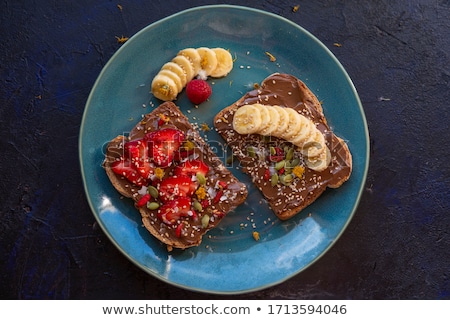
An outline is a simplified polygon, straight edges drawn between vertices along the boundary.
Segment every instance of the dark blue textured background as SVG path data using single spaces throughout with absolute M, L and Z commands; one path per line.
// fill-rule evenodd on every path
M 450 4 L 449 0 L 307 1 L 260 1 L 225 1 L 225 3 L 244 5 L 276 13 L 297 23 L 315 35 L 332 51 L 345 67 L 359 92 L 367 118 L 371 140 L 371 160 L 367 182 L 357 213 L 344 234 L 327 254 L 310 268 L 282 284 L 259 292 L 244 294 L 241 298 L 350 299 L 450 299 L 450 166 L 448 160 L 450 81 Z M 130 36 L 149 24 L 186 8 L 220 2 L 214 1 L 149 1 L 139 0 L 117 1 L 103 0 L 56 1 L 6 0 L 2 3 L 0 59 L 1 84 L 0 89 L 0 211 L 0 299 L 194 299 L 227 298 L 186 291 L 164 283 L 148 275 L 128 261 L 108 240 L 96 224 L 85 197 L 78 163 L 78 137 L 84 106 L 91 88 L 103 66 L 120 46 L 115 37 Z M 300 6 L 296 13 L 291 10 L 296 3 Z

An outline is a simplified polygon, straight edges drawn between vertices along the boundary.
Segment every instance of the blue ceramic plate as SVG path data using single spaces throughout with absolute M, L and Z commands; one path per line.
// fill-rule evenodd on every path
M 149 274 L 174 285 L 191 290 L 225 294 L 255 291 L 277 284 L 297 274 L 315 262 L 335 243 L 350 221 L 357 207 L 365 180 L 368 164 L 368 133 L 364 113 L 355 89 L 348 75 L 334 56 L 319 40 L 297 25 L 279 16 L 258 10 L 235 6 L 220 5 L 193 8 L 171 16 L 148 26 L 129 39 L 115 54 L 103 69 L 94 86 L 87 102 L 81 127 L 79 145 L 81 168 L 87 197 L 96 219 L 110 239 L 124 255 Z M 283 222 L 277 220 L 258 190 L 253 187 L 248 177 L 236 168 L 230 168 L 236 176 L 246 183 L 250 191 L 247 201 L 224 219 L 217 229 L 212 230 L 199 247 L 168 254 L 164 246 L 152 237 L 142 226 L 140 215 L 131 202 L 120 197 L 109 181 L 101 166 L 105 144 L 119 134 L 127 133 L 139 120 L 142 114 L 150 112 L 159 102 L 149 92 L 151 80 L 163 64 L 171 60 L 181 48 L 202 46 L 228 48 L 235 58 L 233 71 L 225 78 L 211 80 L 214 94 L 196 110 L 182 91 L 176 102 L 184 113 L 195 123 L 206 123 L 212 128 L 212 120 L 215 114 L 238 99 L 248 90 L 274 72 L 290 73 L 304 81 L 323 102 L 324 113 L 336 134 L 346 139 L 353 155 L 354 170 L 349 181 L 336 190 L 328 190 L 314 203 L 291 220 Z M 209 142 L 220 146 L 223 142 L 217 133 L 210 131 L 205 134 Z M 253 229 L 260 233 L 261 239 L 256 242 L 252 236 Z M 276 63 L 269 60 L 266 50 L 276 56 Z

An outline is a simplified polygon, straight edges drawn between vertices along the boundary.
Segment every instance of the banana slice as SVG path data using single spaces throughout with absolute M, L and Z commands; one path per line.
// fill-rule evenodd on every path
M 175 100 L 177 95 L 181 92 L 188 82 L 198 75 L 201 78 L 205 79 L 209 76 L 222 77 L 229 73 L 233 66 L 233 61 L 230 53 L 226 50 L 222 48 L 216 48 L 212 49 L 207 47 L 202 47 L 198 48 L 187 48 L 179 51 L 177 55 L 169 62 L 163 65 L 159 72 L 152 81 L 151 90 L 155 97 L 164 101 L 168 101 Z
M 331 154 L 329 149 L 326 145 L 325 137 L 322 133 L 311 120 L 300 114 L 294 109 L 277 106 L 270 106 L 259 104 L 254 104 L 250 105 L 244 105 L 236 110 L 233 120 L 233 128 L 240 134 L 251 134 L 255 133 L 267 136 L 271 135 L 286 140 L 296 146 L 305 157 L 305 160 L 308 167 L 316 171 L 322 171 L 327 168 L 331 160 Z
M 151 91 L 155 97 L 161 100 L 166 101 L 170 101 L 175 100 L 178 94 L 178 90 L 177 86 L 173 80 L 167 76 L 158 73 L 153 80 L 151 86 Z
M 323 148 L 326 147 L 325 143 L 325 139 L 322 133 L 317 128 L 313 128 L 315 129 L 314 131 L 301 147 L 300 152 L 305 155 L 309 158 L 314 158 L 318 156 L 323 152 Z
M 286 108 L 278 106 L 273 106 L 273 107 L 277 112 L 279 117 L 278 118 L 277 128 L 271 133 L 273 136 L 280 137 L 286 130 L 288 126 L 289 122 L 289 116 L 286 110 Z
M 259 110 L 261 117 L 261 125 L 259 126 L 258 133 L 261 134 L 264 129 L 265 128 L 270 125 L 271 120 L 271 116 L 269 112 L 269 110 L 265 105 L 259 104 L 255 104 L 255 108 L 256 106 Z
M 161 70 L 168 70 L 173 72 L 177 74 L 181 81 L 183 87 L 186 86 L 187 82 L 186 77 L 186 73 L 181 66 L 176 63 L 171 61 L 172 62 L 168 62 L 162 66 Z
M 326 169 L 329 165 L 331 161 L 331 153 L 328 147 L 326 145 L 325 147 L 320 154 L 316 157 L 306 157 L 305 162 L 308 167 L 309 168 L 315 171 L 322 171 Z
M 172 63 L 173 62 L 177 64 L 183 69 L 186 75 L 186 83 L 193 79 L 196 74 L 195 75 L 194 70 L 192 64 L 189 59 L 182 55 L 178 55 L 172 59 Z
M 301 115 L 295 110 L 291 108 L 286 108 L 289 117 L 289 121 L 288 126 L 285 132 L 283 133 L 282 134 L 281 138 L 290 141 L 297 136 L 301 129 L 303 124 L 303 120 Z
M 263 107 L 267 110 L 268 114 L 268 120 L 265 126 L 261 125 L 260 134 L 267 136 L 273 135 L 273 131 L 274 133 L 278 128 L 279 127 L 280 115 L 277 109 L 273 106 L 265 106 L 261 105 Z
M 183 86 L 184 87 L 180 78 L 177 74 L 171 71 L 166 69 L 162 69 L 159 73 L 160 75 L 164 75 L 172 79 L 173 80 L 177 87 L 178 92 L 180 92 L 183 90 Z
M 201 61 L 200 59 L 201 70 L 203 70 L 204 71 L 206 76 L 209 76 L 216 68 L 218 63 L 216 54 L 212 49 L 205 47 L 199 47 L 201 48 L 197 48 L 197 50 L 200 56 Z
M 234 130 L 241 134 L 252 134 L 258 132 L 261 126 L 262 122 L 262 118 L 261 113 L 259 108 L 254 105 L 244 105 L 236 110 L 233 119 L 233 126 Z
M 194 72 L 194 76 L 198 74 L 201 69 L 201 57 L 199 53 L 196 49 L 192 48 L 187 48 L 180 51 L 179 51 L 177 55 L 181 55 L 186 57 L 191 62 Z
M 299 114 L 301 121 L 300 127 L 295 136 L 290 139 L 291 142 L 295 145 L 301 148 L 303 148 L 306 141 L 313 135 L 315 126 L 314 125 L 310 120 L 303 116 Z
M 211 72 L 210 76 L 215 78 L 227 76 L 226 75 L 232 70 L 233 66 L 233 59 L 229 51 L 222 48 L 214 48 L 212 49 L 216 55 L 217 61 L 217 65 L 215 69 Z

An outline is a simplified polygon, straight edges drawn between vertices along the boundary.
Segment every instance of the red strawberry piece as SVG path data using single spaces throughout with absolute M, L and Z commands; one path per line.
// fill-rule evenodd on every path
M 164 124 L 168 123 L 170 119 L 167 115 L 163 114 L 161 114 L 159 115 L 160 119 L 158 121 L 158 125 L 159 127 L 164 125 Z
M 229 186 L 228 185 L 225 181 L 218 181 L 218 184 L 219 188 L 224 189 L 225 189 Z
M 271 177 L 271 174 L 269 169 L 266 169 L 264 173 L 264 176 L 263 177 L 265 181 L 269 181 Z
M 183 175 L 192 177 L 198 173 L 202 173 L 205 177 L 209 170 L 209 166 L 202 161 L 197 159 L 192 159 L 194 160 L 188 160 L 179 164 L 174 170 L 174 175 L 180 176 Z
M 185 176 L 171 176 L 162 180 L 157 187 L 159 193 L 159 197 L 161 201 L 166 202 L 172 200 L 176 198 L 185 196 L 189 197 L 193 195 L 198 186 L 196 182 L 192 181 L 191 177 Z
M 183 196 L 175 198 L 177 199 L 170 200 L 164 203 L 159 209 L 157 214 L 159 219 L 165 223 L 171 225 L 177 222 L 180 218 L 189 216 L 189 211 L 191 211 L 191 198 Z
M 174 152 L 174 160 L 178 162 L 179 162 L 186 159 L 187 158 L 195 152 L 195 145 L 184 145 L 187 143 L 184 143 L 179 149 Z
M 140 198 L 136 204 L 137 207 L 141 207 L 147 204 L 147 203 L 151 198 L 150 194 L 146 193 L 148 194 L 145 194 Z
M 114 162 L 111 166 L 112 171 L 117 174 L 124 177 L 129 181 L 134 184 L 138 186 L 142 186 L 146 184 L 146 180 L 142 177 L 134 167 L 129 159 L 122 159 L 124 160 L 119 160 Z
M 174 155 L 173 159 L 175 162 L 179 162 L 189 157 L 189 155 L 193 154 L 194 150 L 189 151 L 182 148 L 181 148 L 178 150 L 174 151 Z
M 176 237 L 180 238 L 182 234 L 183 224 L 184 223 L 180 223 L 177 227 L 175 231 L 175 233 Z
M 212 92 L 212 90 L 210 86 L 205 80 L 199 79 L 194 79 L 189 82 L 186 87 L 186 93 L 188 98 L 192 103 L 196 104 L 200 104 L 208 99 Z
M 192 209 L 191 210 L 191 214 L 189 214 L 194 221 L 196 221 L 198 219 L 198 215 L 196 211 Z
M 203 209 L 204 209 L 210 205 L 210 200 L 208 199 L 203 199 L 200 203 Z
M 143 139 L 136 140 L 130 141 L 125 144 L 125 150 L 129 150 L 127 155 L 133 165 L 141 176 L 146 179 L 150 179 L 151 175 L 154 173 L 154 169 L 151 165 L 148 153 L 148 148 L 147 141 Z
M 222 197 L 224 193 L 222 189 L 220 189 L 216 194 L 213 200 L 214 205 L 215 204 L 219 202 L 221 197 Z
M 179 149 L 185 137 L 184 133 L 178 129 L 170 128 L 165 128 L 160 130 L 154 131 L 146 134 L 145 138 L 148 142 L 149 148 L 149 154 L 158 167 L 166 167 L 170 165 L 174 157 L 174 152 Z

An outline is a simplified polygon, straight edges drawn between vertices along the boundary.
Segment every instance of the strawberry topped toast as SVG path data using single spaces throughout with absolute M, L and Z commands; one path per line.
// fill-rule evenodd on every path
M 103 166 L 112 184 L 120 194 L 128 198 L 132 198 L 141 215 L 143 224 L 149 232 L 167 246 L 168 251 L 177 248 L 183 249 L 199 245 L 205 233 L 216 226 L 229 212 L 245 201 L 247 194 L 246 186 L 237 180 L 214 153 L 173 102 L 164 102 L 144 117 L 131 131 L 127 137 L 120 135 L 108 143 Z

